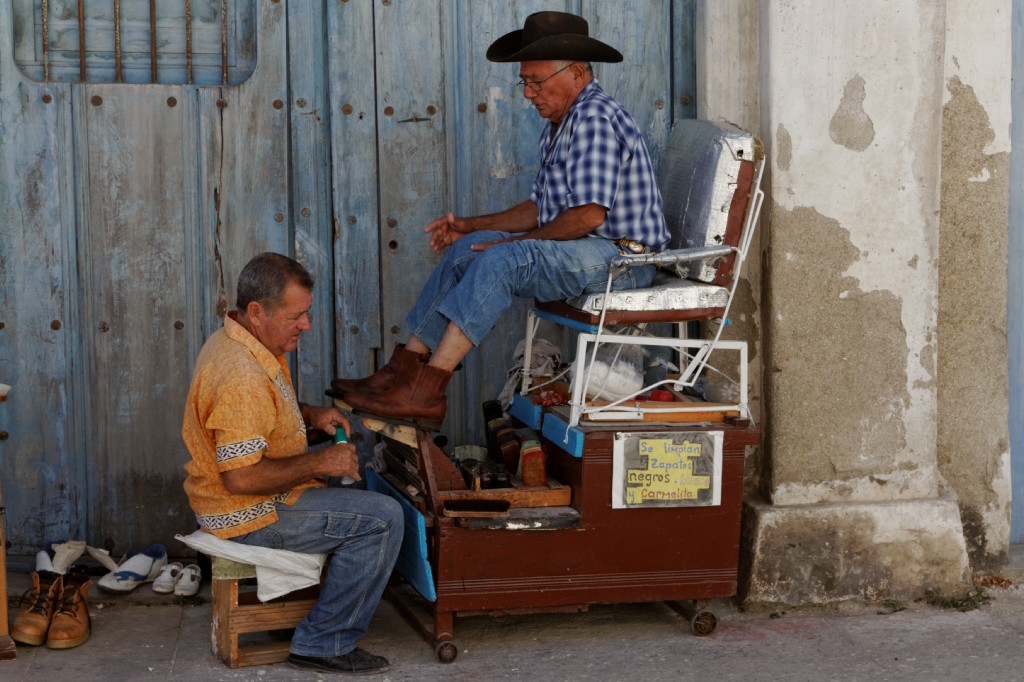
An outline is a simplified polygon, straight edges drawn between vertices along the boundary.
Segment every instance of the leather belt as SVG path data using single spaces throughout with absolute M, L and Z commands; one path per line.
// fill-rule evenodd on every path
M 638 241 L 623 238 L 615 240 L 615 243 L 619 246 L 621 251 L 625 254 L 627 252 L 634 254 L 644 254 L 648 252 L 650 247 Z

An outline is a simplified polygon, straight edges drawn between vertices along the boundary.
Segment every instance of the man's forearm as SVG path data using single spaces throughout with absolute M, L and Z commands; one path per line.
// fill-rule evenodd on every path
M 231 494 L 270 495 L 283 492 L 320 474 L 319 459 L 319 452 L 308 452 L 284 458 L 272 458 L 264 457 L 256 464 L 227 471 L 221 473 L 222 482 Z
M 575 207 L 568 209 L 546 224 L 522 236 L 526 239 L 559 240 L 572 240 L 588 235 L 604 223 L 606 212 L 605 207 L 595 204 L 588 204 L 583 206 Z
M 537 228 L 538 214 L 538 207 L 531 199 L 499 213 L 475 217 L 466 219 L 475 231 L 484 230 L 497 230 L 515 233 L 526 232 Z

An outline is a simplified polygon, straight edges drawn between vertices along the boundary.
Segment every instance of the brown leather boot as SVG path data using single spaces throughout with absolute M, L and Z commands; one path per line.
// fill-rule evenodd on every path
M 55 612 L 47 634 L 46 647 L 56 649 L 65 649 L 79 646 L 89 639 L 91 631 L 91 625 L 87 602 L 87 595 L 91 582 L 85 574 L 70 574 L 63 577 L 62 588 Z
M 395 377 L 413 371 L 415 362 L 426 362 L 430 355 L 429 353 L 423 354 L 407 350 L 404 344 L 397 344 L 387 364 L 370 376 L 358 379 L 351 379 L 337 378 L 331 382 L 332 390 L 344 397 L 351 393 L 366 394 L 379 394 L 384 392 L 393 384 Z
M 55 610 L 55 604 L 61 591 L 62 583 L 62 575 L 51 571 L 37 571 L 32 574 L 33 586 L 27 596 L 27 600 L 23 599 L 25 604 L 12 625 L 11 638 L 18 642 L 36 646 L 44 644 Z
M 396 376 L 394 383 L 385 391 L 375 395 L 354 393 L 347 396 L 346 400 L 352 408 L 387 418 L 412 421 L 422 428 L 433 430 L 439 429 L 446 413 L 446 399 L 445 390 L 453 373 L 449 371 L 416 361 L 410 371 Z

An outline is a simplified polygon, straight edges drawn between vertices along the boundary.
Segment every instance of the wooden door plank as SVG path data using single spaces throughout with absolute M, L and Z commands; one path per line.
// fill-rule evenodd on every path
M 324 24 L 325 13 L 322 1 L 288 3 L 288 66 L 291 143 L 291 219 L 295 232 L 295 258 L 308 269 L 316 281 L 311 311 L 312 327 L 301 336 L 298 372 L 293 376 L 298 400 L 313 405 L 325 404 L 324 391 L 333 375 L 333 267 L 330 160 L 328 98 L 322 80 L 327 79 Z
M 259 3 L 257 27 L 260 61 L 252 77 L 235 88 L 199 88 L 200 146 L 202 221 L 205 304 L 205 337 L 221 326 L 225 312 L 235 308 L 235 288 L 240 270 L 254 255 L 267 250 L 293 255 L 293 239 L 290 221 L 288 171 L 288 98 L 286 66 L 286 27 L 283 3 Z
M 182 197 L 186 194 L 182 110 L 168 105 L 169 97 L 182 97 L 178 86 L 74 85 L 77 102 L 76 135 L 86 142 L 78 159 L 83 208 L 78 236 L 82 269 L 82 312 L 85 403 L 89 468 L 86 490 L 89 508 L 90 538 L 112 539 L 118 552 L 146 549 L 153 541 L 166 541 L 195 522 L 181 491 L 182 466 L 189 458 L 180 439 L 181 414 L 188 388 L 190 344 L 186 327 L 195 324 L 185 274 L 185 253 L 189 249 Z
M 9 557 L 36 553 L 46 541 L 82 533 L 84 514 L 74 487 L 84 467 L 75 405 L 76 369 L 74 350 L 80 334 L 74 304 L 76 273 L 74 257 L 74 196 L 71 171 L 69 122 L 71 109 L 68 86 L 32 82 L 21 74 L 12 60 L 15 52 L 11 3 L 0 3 L 0 381 L 14 387 L 0 409 L 0 470 L 6 493 L 6 526 Z
M 422 58 L 422 55 L 441 55 L 447 48 L 443 47 L 442 2 L 377 4 L 374 18 L 377 55 L 377 109 L 378 143 L 381 150 L 379 171 L 381 266 L 382 345 L 388 352 L 394 342 L 404 342 L 408 336 L 405 318 L 425 281 L 439 260 L 430 248 L 422 229 L 440 213 L 439 209 L 448 204 L 450 163 L 445 136 L 446 117 L 451 113 L 444 110 L 447 75 L 440 58 Z

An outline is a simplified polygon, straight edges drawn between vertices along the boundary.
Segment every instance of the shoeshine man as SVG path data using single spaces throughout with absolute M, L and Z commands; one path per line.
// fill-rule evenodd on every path
M 197 360 L 187 400 L 182 435 L 192 458 L 185 466 L 188 475 L 184 487 L 201 528 L 215 536 L 248 545 L 331 555 L 317 602 L 295 630 L 288 661 L 295 667 L 320 671 L 361 674 L 387 671 L 389 662 L 355 646 L 364 635 L 397 559 L 404 528 L 402 507 L 388 496 L 352 488 L 325 487 L 325 476 L 360 478 L 355 447 L 342 442 L 313 451 L 307 450 L 307 426 L 333 435 L 338 427 L 349 433 L 350 423 L 338 409 L 305 405 L 296 400 L 285 354 L 295 350 L 301 333 L 310 328 L 313 280 L 301 264 L 280 254 L 262 253 L 245 265 L 238 278 L 236 311 L 229 312 L 222 327 L 207 340 Z
M 609 261 L 624 250 L 636 253 L 661 250 L 668 244 L 669 235 L 649 154 L 635 121 L 595 80 L 590 62 L 621 62 L 623 56 L 614 48 L 589 36 L 588 23 L 580 17 L 562 12 L 538 12 L 527 17 L 523 29 L 506 34 L 490 45 L 485 57 L 493 62 L 519 62 L 520 87 L 546 122 L 539 141 L 541 163 L 529 199 L 500 213 L 475 217 L 457 217 L 451 213 L 426 225 L 431 247 L 438 253 L 449 247 L 441 264 L 433 271 L 406 321 L 411 332 L 406 345 L 398 345 L 386 366 L 366 379 L 336 379 L 331 386 L 352 408 L 394 419 L 411 420 L 425 428 L 438 428 L 446 415 L 446 388 L 454 369 L 473 346 L 479 344 L 511 303 L 513 295 L 548 300 L 562 299 L 605 287 Z M 611 283 L 615 290 L 648 286 L 656 273 L 653 265 L 627 269 Z

